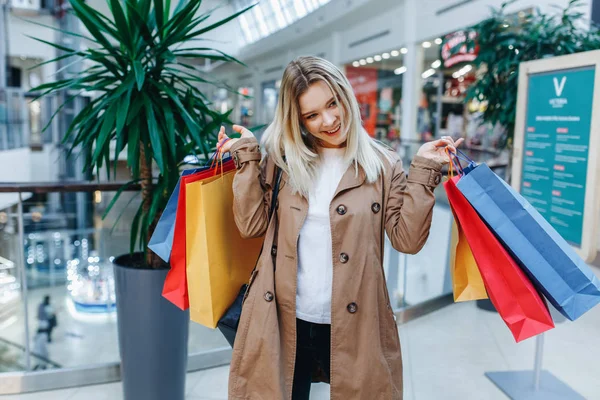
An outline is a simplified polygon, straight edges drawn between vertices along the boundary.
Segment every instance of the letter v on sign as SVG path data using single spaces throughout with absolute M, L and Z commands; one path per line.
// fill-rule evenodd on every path
M 555 77 L 553 78 L 554 86 L 557 98 L 558 97 L 560 97 L 564 89 L 566 83 L 567 77 L 565 76 L 563 76 L 559 85 L 558 78 Z

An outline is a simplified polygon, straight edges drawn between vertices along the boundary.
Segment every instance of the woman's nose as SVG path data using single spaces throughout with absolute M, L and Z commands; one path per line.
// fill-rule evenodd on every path
M 335 121 L 335 116 L 330 112 L 325 112 L 324 114 L 323 121 L 324 125 L 328 127 L 332 127 L 331 126 Z

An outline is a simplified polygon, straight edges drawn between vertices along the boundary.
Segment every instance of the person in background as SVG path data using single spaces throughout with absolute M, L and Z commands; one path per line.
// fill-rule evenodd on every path
M 44 330 L 47 334 L 47 341 L 50 342 L 52 341 L 51 337 L 53 329 L 57 326 L 57 318 L 54 309 L 50 303 L 50 296 L 46 295 L 43 300 L 38 307 L 37 313 L 38 325 L 38 330 Z

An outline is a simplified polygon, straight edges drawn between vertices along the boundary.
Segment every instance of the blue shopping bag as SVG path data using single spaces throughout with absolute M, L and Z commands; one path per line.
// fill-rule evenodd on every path
M 174 235 L 176 214 L 177 210 L 179 190 L 181 178 L 180 178 L 173 192 L 170 197 L 164 210 L 157 224 L 149 242 L 148 247 L 163 260 L 168 263 L 170 258 Z M 189 169 L 183 171 L 181 176 L 184 176 L 210 169 L 206 165 L 205 167 Z
M 570 320 L 575 320 L 600 302 L 600 282 L 585 262 L 577 254 L 574 250 L 531 204 L 499 177 L 491 171 L 487 165 L 483 164 L 475 167 L 458 181 L 457 187 L 463 194 L 532 280 L 537 287 L 548 299 L 557 310 Z

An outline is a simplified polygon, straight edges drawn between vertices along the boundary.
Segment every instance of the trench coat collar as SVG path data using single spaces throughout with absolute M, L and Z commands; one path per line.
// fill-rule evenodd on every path
M 366 173 L 362 167 L 354 162 L 351 162 L 341 179 L 337 189 L 333 197 L 335 198 L 341 192 L 361 186 L 366 181 Z M 271 161 L 268 164 L 266 168 L 267 180 L 267 184 L 272 187 L 274 183 L 273 180 L 275 169 L 275 163 Z M 289 177 L 287 173 L 283 171 L 282 176 L 282 181 L 288 184 Z

